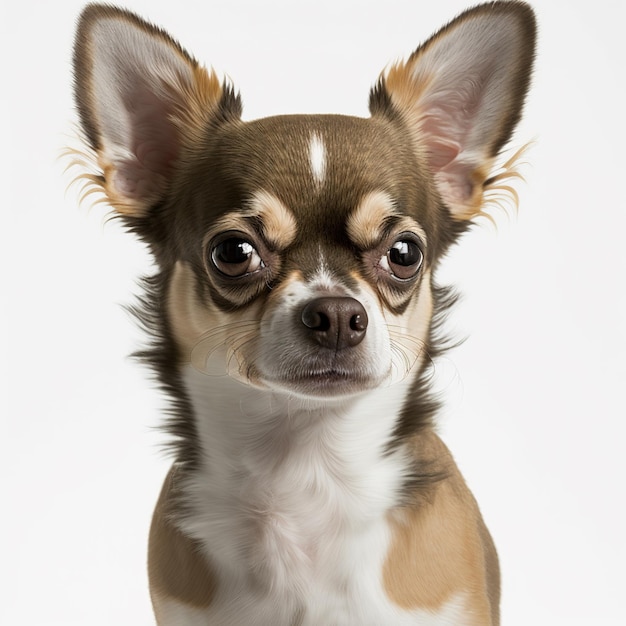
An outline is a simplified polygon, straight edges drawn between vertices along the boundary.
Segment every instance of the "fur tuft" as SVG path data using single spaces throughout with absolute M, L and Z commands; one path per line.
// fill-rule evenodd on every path
M 77 187 L 79 204 L 84 206 L 89 199 L 88 208 L 92 208 L 97 205 L 103 204 L 111 206 L 104 190 L 105 180 L 98 167 L 95 151 L 89 148 L 83 134 L 77 129 L 77 135 L 74 139 L 80 141 L 81 147 L 67 147 L 60 152 L 59 159 L 66 162 L 64 169 L 66 175 L 73 175 L 67 186 L 67 190 Z M 73 173 L 78 170 L 77 174 Z
M 144 277 L 141 281 L 144 295 L 137 297 L 135 304 L 126 308 L 137 321 L 148 338 L 148 343 L 144 348 L 135 352 L 132 356 L 151 370 L 153 376 L 169 403 L 165 420 L 162 427 L 172 437 L 164 445 L 164 451 L 178 462 L 182 471 L 191 470 L 196 467 L 200 458 L 199 440 L 193 417 L 193 410 L 182 383 L 179 365 L 180 358 L 163 309 L 164 295 L 169 279 L 169 272 L 164 271 L 152 276 Z
M 407 402 L 394 431 L 393 436 L 387 449 L 391 452 L 396 449 L 405 441 L 414 435 L 433 426 L 434 419 L 441 407 L 442 402 L 433 389 L 436 361 L 442 354 L 458 345 L 460 341 L 452 341 L 443 333 L 442 328 L 449 310 L 458 300 L 458 295 L 452 288 L 433 286 L 434 311 L 430 329 L 428 343 L 424 351 L 427 359 L 417 377 L 410 392 L 410 401 Z M 422 474 L 422 482 L 429 483 L 430 470 L 426 467 L 424 473 L 417 471 L 415 481 Z
M 530 141 L 514 152 L 501 166 L 494 168 L 492 173 L 483 184 L 483 206 L 476 216 L 485 217 L 495 226 L 495 220 L 491 214 L 491 210 L 499 210 L 508 215 L 512 212 L 517 213 L 519 205 L 519 194 L 514 185 L 519 182 L 525 182 L 525 178 L 521 172 L 521 168 L 528 164 L 524 158 L 535 142 Z

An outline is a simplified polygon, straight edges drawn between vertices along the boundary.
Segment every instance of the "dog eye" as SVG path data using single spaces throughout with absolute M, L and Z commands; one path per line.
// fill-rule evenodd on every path
M 380 266 L 395 277 L 401 280 L 407 280 L 412 278 L 417 275 L 422 265 L 424 258 L 422 250 L 417 241 L 412 238 L 407 236 L 403 236 L 394 242 L 385 255 L 380 259 Z
M 211 255 L 211 259 L 215 267 L 223 274 L 232 278 L 236 278 L 251 274 L 265 267 L 263 262 L 257 251 L 251 243 L 244 238 L 233 236 L 223 240 L 213 247 Z

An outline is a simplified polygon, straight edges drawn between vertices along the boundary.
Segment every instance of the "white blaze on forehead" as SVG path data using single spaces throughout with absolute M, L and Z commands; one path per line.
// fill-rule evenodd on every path
M 326 170 L 326 149 L 322 137 L 317 133 L 312 133 L 310 138 L 309 147 L 309 156 L 311 171 L 314 179 L 317 184 L 320 185 L 324 182 Z
M 330 291 L 336 289 L 340 284 L 332 274 L 323 257 L 321 257 L 320 263 L 315 273 L 310 279 L 309 283 L 314 289 L 325 291 Z

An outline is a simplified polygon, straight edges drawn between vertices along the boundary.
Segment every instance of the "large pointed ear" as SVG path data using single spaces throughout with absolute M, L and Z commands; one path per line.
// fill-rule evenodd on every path
M 75 95 L 83 129 L 87 139 L 97 156 L 98 166 L 102 173 L 98 181 L 112 206 L 126 216 L 141 217 L 165 195 L 182 152 L 205 133 L 209 125 L 220 117 L 240 117 L 240 101 L 228 86 L 220 84 L 215 74 L 202 67 L 163 31 L 145 22 L 131 13 L 105 5 L 89 5 L 81 15 L 74 49 Z
M 370 96 L 371 114 L 399 115 L 407 126 L 417 151 L 426 156 L 440 195 L 456 219 L 470 219 L 481 213 L 484 189 L 488 184 L 495 157 L 510 137 L 520 117 L 530 78 L 534 56 L 536 30 L 534 14 L 527 4 L 520 2 L 495 2 L 478 6 L 463 13 L 414 52 L 406 62 L 391 67 L 382 77 Z

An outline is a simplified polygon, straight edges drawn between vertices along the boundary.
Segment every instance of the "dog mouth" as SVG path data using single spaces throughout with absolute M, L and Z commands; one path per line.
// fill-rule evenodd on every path
M 375 387 L 379 381 L 373 376 L 354 369 L 335 367 L 328 367 L 324 368 L 312 368 L 295 372 L 282 376 L 278 376 L 269 381 L 272 386 L 276 385 L 291 392 L 301 395 L 319 397 L 334 397 L 354 395 Z

